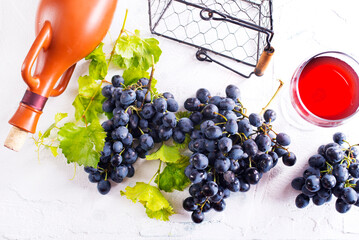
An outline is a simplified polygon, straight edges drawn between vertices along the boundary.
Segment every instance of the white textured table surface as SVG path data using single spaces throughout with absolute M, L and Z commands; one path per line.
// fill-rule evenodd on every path
M 188 191 L 166 194 L 178 213 L 165 222 L 148 219 L 142 206 L 131 202 L 120 195 L 125 186 L 132 185 L 137 181 L 149 181 L 158 164 L 141 161 L 136 162 L 136 176 L 113 188 L 108 195 L 102 196 L 97 192 L 96 185 L 88 182 L 87 175 L 79 169 L 73 181 L 74 167 L 65 163 L 64 157 L 53 158 L 49 152 L 43 151 L 38 162 L 34 145 L 30 139 L 19 154 L 0 147 L 1 164 L 0 185 L 0 238 L 7 239 L 211 239 L 359 239 L 358 217 L 359 208 L 354 208 L 343 216 L 335 211 L 334 201 L 322 207 L 310 206 L 302 210 L 295 208 L 294 201 L 297 194 L 290 186 L 291 179 L 301 174 L 309 156 L 315 153 L 318 146 L 331 141 L 332 134 L 337 131 L 344 131 L 351 142 L 359 142 L 358 116 L 342 127 L 327 129 L 316 128 L 311 131 L 301 131 L 289 125 L 283 117 L 279 105 L 282 97 L 278 97 L 271 107 L 277 110 L 279 116 L 273 127 L 292 136 L 291 150 L 297 154 L 298 161 L 295 167 L 289 168 L 280 164 L 247 193 L 232 194 L 223 213 L 207 213 L 205 222 L 200 225 L 191 224 L 189 214 L 182 209 L 182 200 L 188 195 Z M 214 94 L 224 94 L 225 85 L 236 84 L 241 88 L 243 102 L 250 111 L 260 111 L 277 87 L 277 78 L 281 78 L 287 85 L 297 65 L 309 55 L 325 50 L 341 50 L 359 58 L 358 30 L 359 18 L 357 0 L 336 1 L 332 0 L 274 0 L 274 25 L 275 35 L 273 41 L 276 52 L 268 70 L 263 77 L 246 80 L 214 64 L 198 62 L 194 57 L 195 49 L 158 37 L 163 52 L 156 71 L 159 91 L 172 91 L 181 104 L 188 97 L 194 95 L 195 89 L 206 87 Z M 34 20 L 38 0 L 0 0 L 0 63 L 1 83 L 0 142 L 4 142 L 10 127 L 7 122 L 16 109 L 26 88 L 21 78 L 20 69 L 23 60 L 34 38 Z M 145 36 L 149 36 L 147 0 L 120 0 L 110 32 L 113 39 L 118 34 L 126 8 L 130 9 L 126 28 L 130 30 L 139 29 Z M 71 105 L 76 93 L 78 76 L 85 74 L 88 65 L 80 62 L 66 92 L 58 98 L 49 100 L 38 126 L 39 131 L 46 129 L 57 112 L 74 112 Z M 110 37 L 106 36 L 105 42 L 110 43 Z

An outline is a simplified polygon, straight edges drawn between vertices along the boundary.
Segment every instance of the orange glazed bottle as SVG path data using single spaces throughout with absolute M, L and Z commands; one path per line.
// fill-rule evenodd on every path
M 37 123 L 48 98 L 58 96 L 63 93 L 66 88 L 74 70 L 76 63 L 85 57 L 95 49 L 105 36 L 111 24 L 112 20 L 117 4 L 117 0 L 41 0 L 38 8 L 35 25 L 35 32 L 37 36 L 26 57 L 23 63 L 21 71 L 23 79 L 28 87 L 18 109 L 9 122 L 13 126 L 5 142 L 5 146 L 15 151 L 19 151 L 25 140 L 28 132 L 35 133 Z

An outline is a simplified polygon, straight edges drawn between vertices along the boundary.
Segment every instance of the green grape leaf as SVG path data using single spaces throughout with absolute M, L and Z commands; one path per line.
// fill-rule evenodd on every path
M 187 149 L 188 147 L 188 145 L 191 140 L 190 135 L 188 134 L 184 135 L 186 136 L 184 142 L 182 143 L 178 143 L 174 141 L 173 142 L 176 147 L 181 150 Z
M 55 158 L 56 157 L 58 156 L 58 150 L 57 152 L 58 148 L 59 147 L 52 146 L 48 147 L 50 148 L 51 152 Z
M 189 163 L 189 157 L 185 156 L 182 156 L 182 159 L 177 163 L 168 163 L 167 165 L 161 173 L 156 177 L 155 182 L 158 185 L 159 189 L 168 192 L 172 192 L 175 190 L 182 191 L 190 184 L 190 180 L 188 178 L 184 173 L 185 168 L 186 168 Z
M 39 139 L 44 138 L 42 139 L 47 138 L 49 137 L 51 132 L 61 120 L 67 117 L 69 115 L 66 113 L 57 113 L 55 116 L 55 123 L 54 123 L 45 131 L 43 135 L 39 132 Z M 41 134 L 41 137 L 40 135 Z
M 116 42 L 115 49 L 115 53 L 112 59 L 112 62 L 119 67 L 125 69 L 133 67 L 140 68 L 146 71 L 152 66 L 152 55 L 155 63 L 157 63 L 162 52 L 158 45 L 159 45 L 158 39 L 150 38 L 142 39 L 140 36 L 140 31 L 135 29 L 135 35 L 124 35 L 119 38 Z
M 124 84 L 127 86 L 137 83 L 138 80 L 142 78 L 150 78 L 150 74 L 146 71 L 141 69 L 142 68 L 131 67 L 127 69 L 123 72 Z M 156 88 L 157 80 L 154 78 L 152 78 L 151 87 L 151 89 L 154 94 L 158 94 L 158 92 Z
M 67 163 L 78 163 L 79 165 L 90 166 L 96 168 L 99 161 L 100 156 L 100 152 L 103 148 L 105 141 L 106 133 L 98 121 L 94 121 L 86 127 L 81 127 L 72 122 L 67 123 L 62 127 L 60 129 L 58 133 L 58 139 L 60 143 L 59 147 L 61 148 L 63 153 L 67 159 Z
M 182 157 L 180 153 L 178 148 L 174 146 L 168 146 L 164 144 L 157 150 L 157 151 L 151 154 L 146 156 L 146 160 L 160 160 L 163 162 L 170 163 L 174 163 L 179 161 Z
M 107 63 L 105 54 L 103 51 L 103 47 L 104 43 L 100 43 L 97 48 L 86 57 L 85 60 L 91 60 L 89 68 L 89 74 L 92 78 L 96 80 L 100 79 L 101 80 L 105 78 L 107 74 L 108 68 L 108 63 Z
M 145 207 L 148 217 L 153 218 L 164 221 L 168 221 L 170 216 L 174 214 L 173 208 L 167 200 L 162 194 L 158 188 L 142 182 L 137 182 L 134 187 L 126 186 L 125 191 L 121 191 L 121 195 L 126 197 L 134 202 L 134 203 L 139 202 Z
M 79 85 L 79 93 L 75 99 L 72 105 L 74 106 L 75 110 L 75 118 L 77 121 L 81 119 L 85 123 L 91 122 L 99 119 L 99 115 L 103 113 L 102 106 L 103 101 L 104 103 L 105 97 L 101 93 L 101 87 L 102 83 L 98 83 L 91 77 L 86 75 L 79 77 L 78 81 Z
M 191 114 L 191 112 L 187 111 L 179 111 L 175 113 L 177 120 L 180 120 L 182 118 L 189 118 Z

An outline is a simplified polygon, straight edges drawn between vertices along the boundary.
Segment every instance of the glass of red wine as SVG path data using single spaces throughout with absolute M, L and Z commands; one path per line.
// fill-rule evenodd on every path
M 341 52 L 330 51 L 320 53 L 303 62 L 296 70 L 292 78 L 290 86 L 290 99 L 292 104 L 301 117 L 308 122 L 321 127 L 333 127 L 341 125 L 348 119 L 358 112 L 359 108 L 359 78 L 357 73 L 359 72 L 359 64 L 353 57 Z

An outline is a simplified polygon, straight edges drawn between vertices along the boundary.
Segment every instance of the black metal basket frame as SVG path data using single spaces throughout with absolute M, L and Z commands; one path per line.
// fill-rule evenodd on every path
M 261 55 L 260 46 L 260 33 L 265 34 L 266 45 L 263 49 L 263 51 L 271 48 L 271 42 L 274 35 L 273 28 L 272 9 L 272 0 L 268 0 L 269 6 L 269 27 L 267 28 L 260 25 L 262 19 L 260 19 L 261 15 L 261 4 L 248 0 L 240 0 L 256 6 L 259 10 L 259 25 L 253 23 L 222 12 L 217 11 L 191 2 L 184 0 L 169 0 L 167 4 L 156 22 L 152 21 L 151 1 L 155 0 L 148 0 L 149 12 L 149 21 L 150 29 L 151 33 L 169 39 L 197 48 L 196 58 L 201 61 L 214 62 L 238 74 L 243 77 L 248 78 L 252 76 L 256 71 L 251 72 L 248 74 L 244 74 L 216 60 L 208 55 L 207 52 L 210 52 L 225 58 L 233 60 L 239 63 L 244 64 L 251 67 L 256 67 Z M 208 48 L 191 43 L 157 32 L 156 28 L 164 15 L 170 6 L 174 2 L 176 2 L 190 6 L 194 8 L 200 9 L 200 16 L 202 20 L 207 21 L 213 20 L 214 21 L 224 21 L 246 28 L 253 30 L 258 32 L 256 64 L 250 63 L 246 61 L 233 57 L 226 55 Z

